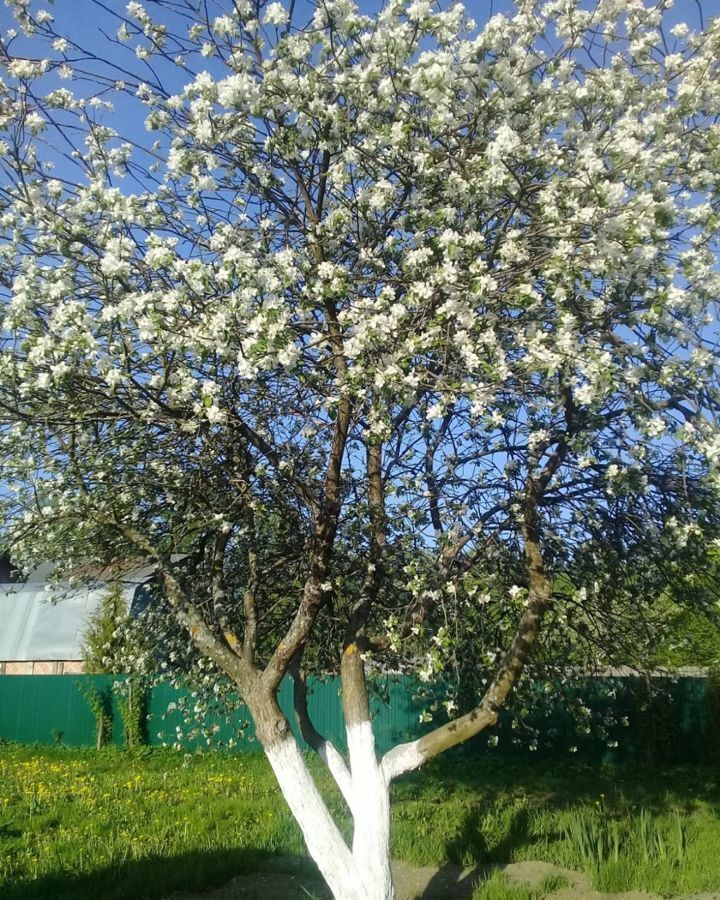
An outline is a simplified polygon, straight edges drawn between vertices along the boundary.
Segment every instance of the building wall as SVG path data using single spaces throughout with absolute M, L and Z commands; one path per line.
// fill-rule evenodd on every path
M 82 674 L 84 670 L 84 663 L 79 660 L 68 660 L 64 661 L 22 661 L 0 662 L 0 675 L 30 675 L 67 674 Z

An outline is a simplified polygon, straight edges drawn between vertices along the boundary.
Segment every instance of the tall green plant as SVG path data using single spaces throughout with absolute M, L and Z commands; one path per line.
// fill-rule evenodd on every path
M 109 588 L 98 609 L 91 618 L 83 636 L 83 659 L 85 672 L 89 674 L 117 674 L 125 671 L 124 661 L 125 651 L 124 626 L 128 620 L 129 616 L 121 584 L 115 581 Z
M 564 829 L 564 836 L 573 849 L 574 853 L 584 868 L 597 875 L 605 862 L 610 861 L 617 862 L 620 856 L 621 844 L 620 828 L 618 822 L 610 818 L 606 813 L 604 806 L 601 802 L 596 810 L 580 811 L 570 819 Z
M 87 702 L 94 716 L 96 727 L 96 750 L 111 741 L 113 717 L 112 708 L 112 696 L 110 690 L 106 687 L 101 689 L 90 683 L 79 682 L 78 689 Z
M 145 743 L 145 719 L 147 704 L 147 689 L 142 679 L 137 677 L 129 677 L 124 680 L 116 682 L 113 686 L 117 704 L 123 723 L 123 733 L 125 742 L 128 747 L 136 747 Z
M 685 855 L 687 840 L 686 823 L 676 810 L 669 825 L 665 825 L 644 808 L 640 810 L 639 821 L 639 839 L 641 852 L 646 862 L 661 861 L 676 866 L 680 866 Z

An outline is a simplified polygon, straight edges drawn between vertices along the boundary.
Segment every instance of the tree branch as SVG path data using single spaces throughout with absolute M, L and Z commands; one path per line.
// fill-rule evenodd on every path
M 352 812 L 352 778 L 347 765 L 342 755 L 333 744 L 317 731 L 309 715 L 307 699 L 307 686 L 301 667 L 301 660 L 302 654 L 298 653 L 291 662 L 290 670 L 293 680 L 293 695 L 296 717 L 303 738 L 310 747 L 314 750 L 323 761 L 332 775 L 348 806 Z
M 568 435 L 565 435 L 539 475 L 529 477 L 526 484 L 523 520 L 524 557 L 529 586 L 528 598 L 512 643 L 506 654 L 500 667 L 477 707 L 467 714 L 449 722 L 417 740 L 396 746 L 385 754 L 382 764 L 388 781 L 422 765 L 429 759 L 469 739 L 497 722 L 499 711 L 508 698 L 523 670 L 538 633 L 551 597 L 550 581 L 545 571 L 540 542 L 538 507 L 547 486 L 564 459 L 568 449 Z

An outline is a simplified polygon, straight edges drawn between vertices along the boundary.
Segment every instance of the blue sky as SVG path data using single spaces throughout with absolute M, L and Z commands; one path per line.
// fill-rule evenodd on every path
M 113 12 L 124 14 L 126 4 L 125 0 L 103 0 L 104 9 L 93 0 L 56 0 L 50 8 L 58 21 L 66 22 L 73 21 L 76 26 L 89 30 L 108 20 Z M 720 0 L 676 0 L 673 11 L 679 18 L 684 19 L 690 24 L 698 19 L 700 12 L 707 18 L 720 13 Z M 496 12 L 504 12 L 512 9 L 513 3 L 508 0 L 466 0 L 465 5 L 469 13 L 480 21 Z M 12 15 L 9 9 L 3 5 L 0 9 L 0 22 L 4 28 L 11 26 Z M 361 0 L 360 7 L 363 11 L 371 12 L 380 8 L 380 3 L 373 0 Z M 154 0 L 150 0 L 146 4 L 149 11 L 158 4 Z M 295 5 L 300 12 L 303 5 L 308 6 L 307 0 Z M 41 8 L 41 3 L 33 3 L 32 8 L 37 9 Z M 221 6 L 223 2 L 216 1 L 215 5 Z
M 151 72 L 145 63 L 136 59 L 132 49 L 137 41 L 133 40 L 123 47 L 112 41 L 119 26 L 126 17 L 126 0 L 56 0 L 50 4 L 38 0 L 30 5 L 35 12 L 42 8 L 48 8 L 55 18 L 56 31 L 69 37 L 100 56 L 106 63 L 84 64 L 96 71 L 112 72 L 112 64 L 126 67 L 142 79 L 151 81 Z M 156 139 L 145 131 L 144 120 L 147 111 L 131 98 L 113 92 L 114 112 L 98 112 L 98 121 L 113 127 L 123 136 L 147 145 Z M 720 0 L 676 0 L 674 7 L 667 15 L 668 27 L 685 20 L 694 31 L 720 13 Z M 465 5 L 468 12 L 480 25 L 495 13 L 513 11 L 513 0 L 466 0 Z M 179 91 L 189 78 L 190 74 L 169 62 L 160 65 L 159 73 L 164 86 L 172 92 Z M 14 55 L 38 56 L 42 52 L 21 36 L 11 45 L 10 52 Z M 0 31 L 4 41 L 15 24 L 10 9 L 2 3 L 0 7 Z M 311 0 L 296 0 L 294 21 L 300 24 L 308 17 L 313 5 Z M 229 3 L 225 0 L 206 0 L 211 19 L 227 10 Z M 369 13 L 381 9 L 382 0 L 360 0 L 360 9 Z M 193 64 L 196 71 L 213 68 L 213 61 L 199 58 Z M 158 0 L 147 0 L 145 5 L 150 13 L 159 12 Z M 75 95 L 84 93 L 83 84 L 73 81 L 72 88 Z M 52 77 L 51 87 L 72 85 Z M 112 77 L 123 78 L 121 71 L 113 71 Z M 183 33 L 188 24 L 183 21 L 178 33 Z M 452 0 L 441 0 L 442 5 L 449 6 Z M 169 3 L 168 7 L 181 7 L 181 3 Z M 168 18 L 164 13 L 156 16 L 162 21 Z M 91 84 L 87 89 L 89 95 L 95 91 Z M 58 134 L 58 147 L 64 142 Z M 58 172 L 66 167 L 60 162 Z

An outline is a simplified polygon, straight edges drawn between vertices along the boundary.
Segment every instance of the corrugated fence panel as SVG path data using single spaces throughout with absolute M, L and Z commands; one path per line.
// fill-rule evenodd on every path
M 95 740 L 95 729 L 94 718 L 86 700 L 78 689 L 78 679 L 68 676 L 43 675 L 0 676 L 0 737 L 23 743 L 53 744 L 62 742 L 70 746 L 92 745 Z M 113 679 L 108 677 L 94 676 L 111 684 Z
M 466 752 L 508 756 L 569 757 L 603 762 L 640 761 L 698 762 L 716 759 L 720 750 L 720 687 L 706 678 L 684 678 L 659 683 L 663 690 L 648 694 L 645 682 L 636 678 L 581 679 L 561 695 L 552 685 L 537 685 L 536 702 L 519 730 L 506 713 L 493 733 L 497 746 L 488 745 L 487 735 L 469 743 Z M 113 685 L 123 676 L 30 675 L 26 676 L 0 676 L 0 739 L 23 743 L 62 744 L 69 746 L 94 746 L 96 739 L 95 721 L 87 699 L 88 692 L 104 694 L 113 711 L 113 744 L 123 744 L 123 724 Z M 198 700 L 191 691 L 160 682 L 145 691 L 145 740 L 149 745 L 179 744 L 189 750 L 208 745 L 233 746 L 245 751 L 259 751 L 247 711 L 236 695 L 230 707 L 197 717 L 196 727 L 188 726 L 185 712 L 194 708 Z M 415 738 L 432 725 L 422 725 L 419 717 L 428 704 L 428 686 L 406 677 L 389 676 L 374 683 L 371 701 L 378 749 L 381 753 L 398 743 Z M 308 702 L 311 717 L 319 731 L 344 750 L 345 742 L 339 679 L 329 678 L 310 681 Z M 607 720 L 604 734 L 593 728 L 585 734 L 570 710 L 572 697 L 591 709 L 593 721 Z M 295 728 L 292 710 L 292 685 L 288 680 L 281 685 L 280 704 Z M 528 736 L 533 727 L 539 736 L 536 749 Z

